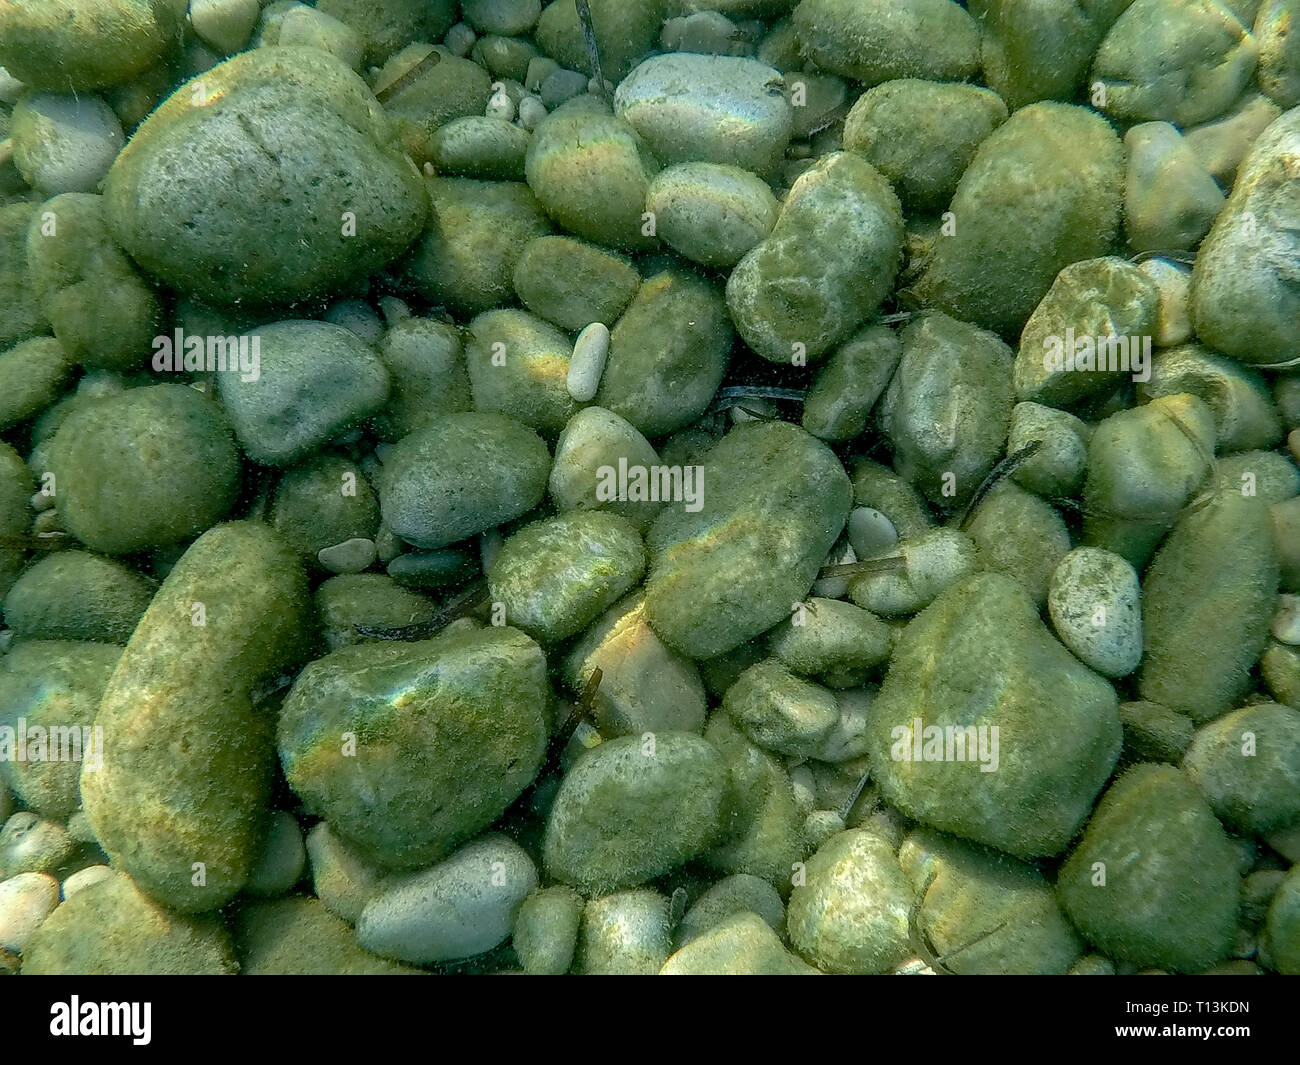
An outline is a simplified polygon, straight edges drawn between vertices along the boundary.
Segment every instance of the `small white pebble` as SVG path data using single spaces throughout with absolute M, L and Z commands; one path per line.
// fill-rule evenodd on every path
M 32 510 L 38 513 L 55 506 L 55 497 L 45 493 L 42 491 L 33 494 L 29 502 Z
M 62 885 L 62 895 L 65 900 L 76 893 L 104 880 L 109 879 L 116 875 L 112 869 L 106 865 L 99 864 L 89 866 L 77 871 L 66 878 Z
M 436 169 L 431 162 L 426 161 L 423 165 L 423 172 L 425 176 L 431 178 L 436 176 Z
M 580 402 L 588 402 L 594 398 L 598 391 L 608 355 L 610 340 L 610 331 L 603 323 L 595 322 L 583 329 L 576 339 L 567 376 L 567 389 L 572 398 Z
M 522 97 L 518 106 L 518 122 L 521 127 L 531 132 L 546 118 L 548 111 L 539 96 L 529 94 Z
M 59 904 L 59 884 L 55 878 L 44 873 L 30 872 L 16 875 L 0 883 L 0 947 L 20 953 L 25 949 L 31 937 Z
M 1279 594 L 1271 625 L 1271 630 L 1274 637 L 1281 642 L 1293 646 L 1300 645 L 1300 596 L 1289 594 Z
M 356 537 L 320 550 L 317 555 L 318 560 L 323 567 L 336 574 L 359 573 L 369 568 L 378 557 L 375 542 L 367 538 Z
M 515 103 L 505 91 L 501 90 L 491 96 L 485 108 L 485 115 L 490 118 L 498 118 L 510 123 L 514 120 L 516 112 Z
M 867 559 L 893 548 L 899 541 L 897 531 L 890 519 L 883 513 L 871 507 L 860 506 L 854 508 L 849 517 L 847 534 L 851 545 L 859 558 Z

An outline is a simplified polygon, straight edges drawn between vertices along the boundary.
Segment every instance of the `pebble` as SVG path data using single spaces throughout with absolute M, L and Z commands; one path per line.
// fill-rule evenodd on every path
M 302 876 L 306 861 L 306 856 L 301 829 L 296 819 L 286 811 L 276 811 L 271 814 L 266 830 L 261 853 L 255 861 L 244 889 L 247 894 L 267 898 L 271 898 L 288 893 Z
M 584 909 L 578 951 L 578 971 L 584 975 L 656 975 L 671 954 L 671 929 L 668 899 L 654 890 L 635 890 L 615 893 L 591 900 Z
M 1173 347 L 1191 339 L 1194 333 L 1191 318 L 1191 270 L 1162 257 L 1154 256 L 1142 261 L 1137 268 L 1157 287 L 1158 307 L 1153 343 L 1160 347 Z
M 0 947 L 21 954 L 38 928 L 58 906 L 60 901 L 58 880 L 42 872 L 26 872 L 11 876 L 0 883 Z
M 477 40 L 477 35 L 473 27 L 465 22 L 458 22 L 447 31 L 443 43 L 450 53 L 457 57 L 463 58 L 469 55 Z
M 518 123 L 522 128 L 531 132 L 544 120 L 548 113 L 545 105 L 538 95 L 528 94 L 521 99 L 518 105 Z
M 241 50 L 247 44 L 261 13 L 261 7 L 258 0 L 190 0 L 188 7 L 189 22 L 195 33 L 205 42 L 225 54 L 232 54 Z
M 849 516 L 847 531 L 849 542 L 857 556 L 864 559 L 870 559 L 890 550 L 897 545 L 899 538 L 897 530 L 887 516 L 875 508 L 858 506 L 853 508 Z
M 566 386 L 570 395 L 580 403 L 590 402 L 598 392 L 610 346 L 610 335 L 608 327 L 599 322 L 593 322 L 581 331 L 575 341 L 567 375 Z
M 1279 596 L 1270 627 L 1271 634 L 1280 641 L 1291 646 L 1300 646 L 1300 596 L 1284 594 Z
M 367 903 L 379 892 L 383 872 L 355 855 L 341 842 L 325 821 L 319 821 L 307 834 L 305 842 L 306 855 L 309 862 L 314 892 L 329 911 L 353 924 L 358 921 Z
M 573 889 L 563 885 L 555 885 L 532 893 L 519 905 L 512 933 L 512 944 L 525 972 L 531 975 L 562 975 L 570 970 L 575 956 L 585 901 Z
M 66 878 L 62 883 L 61 887 L 62 897 L 66 900 L 81 891 L 105 880 L 112 878 L 115 874 L 108 865 L 91 865 L 77 871 Z
M 659 971 L 659 975 L 818 975 L 817 970 L 803 962 L 786 948 L 776 933 L 759 915 L 748 912 L 738 912 L 698 936 L 670 957 Z
M 125 136 L 117 117 L 107 103 L 97 95 L 67 96 L 44 93 L 35 93 L 23 97 L 14 108 L 11 127 L 15 164 L 27 182 L 47 195 L 71 192 L 90 193 L 97 188 L 125 143 Z
M 1062 642 L 1086 664 L 1106 676 L 1117 678 L 1131 674 L 1141 662 L 1143 649 L 1140 588 L 1137 573 L 1129 563 L 1118 555 L 1096 548 L 1080 547 L 1066 555 L 1052 573 L 1048 596 L 1048 605 L 1053 624 Z
M 1203 169 L 1177 128 L 1167 122 L 1149 122 L 1132 126 L 1125 135 L 1128 163 L 1125 192 L 1125 223 L 1129 246 L 1136 251 L 1193 249 L 1206 234 L 1224 203 L 1224 195 L 1213 177 Z
M 369 568 L 377 560 L 377 549 L 374 541 L 367 538 L 355 537 L 321 550 L 317 553 L 317 559 L 323 567 L 335 574 L 360 573 Z
M 491 832 L 460 848 L 440 863 L 416 872 L 390 877 L 366 905 L 357 924 L 357 940 L 364 949 L 384 957 L 420 964 L 465 958 L 488 951 L 509 937 L 520 903 L 538 887 L 538 873 L 527 853 L 507 837 Z

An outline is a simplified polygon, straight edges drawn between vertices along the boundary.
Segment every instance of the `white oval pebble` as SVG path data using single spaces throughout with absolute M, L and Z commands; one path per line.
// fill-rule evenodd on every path
M 34 93 L 20 101 L 14 112 L 14 162 L 26 182 L 47 195 L 71 192 L 92 193 L 107 173 L 125 142 L 125 136 L 116 114 L 102 98 L 93 94 Z M 28 127 L 34 135 L 24 135 L 19 131 Z
M 380 893 L 367 904 L 357 925 L 357 940 L 363 948 L 378 955 L 421 964 L 473 956 L 494 948 L 510 935 L 517 907 L 539 884 L 537 873 L 529 854 L 506 836 L 492 833 L 465 845 L 439 864 L 415 873 L 395 875 L 386 880 Z
M 341 543 L 320 550 L 317 555 L 319 563 L 334 574 L 361 573 L 370 567 L 377 559 L 377 550 L 374 541 L 367 538 L 355 537 Z
M 1086 665 L 1108 677 L 1117 678 L 1133 672 L 1141 662 L 1143 647 L 1140 585 L 1136 571 L 1123 557 L 1100 548 L 1082 547 L 1066 553 L 1049 580 L 1048 609 L 1055 629 L 1062 642 Z
M 1271 623 L 1271 630 L 1274 637 L 1281 642 L 1293 646 L 1300 645 L 1300 596 L 1289 594 L 1280 594 L 1278 598 L 1277 605 Z
M 22 83 L 11 75 L 5 68 L 0 67 L 0 103 L 11 106 L 16 102 L 24 87 Z
M 97 864 L 86 867 L 68 876 L 62 883 L 62 895 L 65 900 L 78 892 L 106 879 L 110 879 L 116 875 L 108 865 Z
M 590 402 L 598 391 L 608 355 L 610 340 L 610 331 L 603 323 L 593 322 L 581 331 L 575 342 L 566 382 L 568 391 L 572 398 L 580 402 Z
M 8 950 L 21 953 L 34 933 L 59 904 L 59 885 L 57 880 L 47 874 L 31 872 L 17 875 L 0 883 L 0 946 Z
M 300 826 L 292 815 L 284 811 L 275 811 L 271 816 L 261 853 L 254 865 L 244 889 L 248 894 L 263 897 L 275 897 L 287 893 L 300 880 L 305 864 L 305 850 Z
M 857 506 L 850 512 L 847 534 L 850 543 L 860 559 L 869 559 L 896 546 L 899 541 L 897 530 L 890 519 L 883 513 L 873 508 L 865 506 Z
M 469 54 L 477 40 L 477 33 L 467 22 L 459 22 L 451 27 L 444 38 L 443 44 L 453 55 L 462 58 Z

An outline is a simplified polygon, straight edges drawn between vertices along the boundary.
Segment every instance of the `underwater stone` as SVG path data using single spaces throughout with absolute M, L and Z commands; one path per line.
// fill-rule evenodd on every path
M 630 260 L 606 249 L 565 236 L 540 236 L 523 247 L 515 266 L 513 284 L 521 302 L 533 313 L 568 331 L 577 331 L 594 321 L 612 327 L 640 288 L 641 278 Z
M 804 401 L 801 423 L 805 430 L 827 442 L 840 443 L 853 439 L 866 429 L 870 413 L 892 378 L 902 356 L 902 347 L 897 335 L 886 326 L 870 323 L 833 351 L 817 369 Z
M 550 475 L 548 489 L 551 500 L 560 511 L 603 510 L 623 516 L 640 530 L 648 526 L 666 501 L 606 498 L 609 493 L 601 491 L 602 477 L 601 470 L 616 471 L 622 461 L 629 470 L 639 465 L 647 470 L 660 464 L 659 456 L 641 433 L 626 419 L 601 407 L 589 405 L 576 412 L 559 435 L 555 447 L 554 463 Z
M 550 437 L 559 433 L 580 407 L 567 388 L 573 345 L 566 335 L 550 323 L 528 312 L 514 309 L 501 309 L 484 312 L 470 322 L 465 354 L 476 410 L 502 413 Z
M 637 585 L 645 566 L 645 550 L 639 533 L 628 521 L 616 515 L 595 510 L 568 514 L 527 525 L 506 539 L 486 573 L 492 600 L 503 605 L 507 621 L 544 643 L 554 643 L 582 632 L 597 616 Z
M 15 164 L 29 185 L 48 195 L 64 193 L 92 193 L 105 176 L 125 141 L 122 127 L 112 108 L 99 97 L 32 93 L 21 96 L 12 113 L 10 133 L 13 140 L 13 156 Z
M 1092 547 L 1081 547 L 1067 553 L 1052 572 L 1047 601 L 1053 625 L 1062 642 L 1086 664 L 1105 676 L 1116 678 L 1131 674 L 1141 662 L 1143 646 L 1142 638 L 1141 593 L 1137 573 L 1125 559 L 1113 553 Z
M 763 176 L 773 171 L 791 139 L 793 111 L 784 93 L 785 84 L 779 72 L 750 58 L 676 52 L 652 57 L 633 69 L 619 84 L 614 96 L 614 113 L 635 129 L 658 160 L 665 164 L 699 162 L 731 165 Z
M 1202 726 L 1192 739 L 1182 764 L 1183 771 L 1198 785 L 1218 817 L 1234 829 L 1253 836 L 1267 836 L 1300 821 L 1300 711 L 1278 703 L 1259 703 L 1226 714 Z
M 590 0 L 591 16 L 605 77 L 619 83 L 640 58 L 654 47 L 664 18 L 666 0 L 647 0 L 630 4 L 624 0 Z M 588 50 L 574 0 L 556 0 L 544 9 L 535 27 L 535 38 L 545 54 L 567 68 L 593 75 Z
M 619 602 L 591 624 L 567 654 L 563 662 L 564 681 L 576 692 L 582 691 L 596 667 L 603 672 L 592 706 L 593 719 L 603 735 L 640 735 L 646 732 L 674 731 L 699 732 L 707 717 L 705 692 L 695 663 L 664 645 L 647 623 L 644 596 L 640 591 Z
M 361 857 L 388 867 L 410 869 L 438 860 L 498 818 L 533 779 L 541 765 L 547 737 L 547 713 L 551 697 L 540 647 L 517 629 L 450 630 L 424 642 L 346 646 L 309 664 L 299 675 L 280 713 L 278 746 L 287 781 L 308 806 L 324 816 L 340 839 Z
M 844 123 L 843 142 L 844 148 L 860 153 L 890 181 L 907 212 L 939 212 L 946 208 L 978 145 L 1008 117 L 1007 105 L 992 91 L 972 85 L 935 82 L 906 78 L 883 83 L 865 91 L 854 104 Z
M 399 149 L 393 127 L 366 85 L 340 62 L 317 49 L 277 47 L 242 53 L 176 90 L 136 131 L 109 173 L 104 190 L 105 216 L 113 236 L 145 270 L 176 288 L 221 304 L 286 302 L 314 295 L 366 275 L 385 265 L 415 239 L 427 213 L 427 197 L 418 171 Z
M 584 909 L 577 956 L 577 971 L 583 975 L 656 975 L 671 953 L 671 924 L 669 899 L 658 892 L 649 889 L 616 892 L 590 901 Z
M 1262 366 L 1294 360 L 1294 323 L 1300 319 L 1300 294 L 1295 285 L 1295 261 L 1300 252 L 1300 213 L 1295 200 L 1296 175 L 1294 161 L 1300 150 L 1300 109 L 1294 108 L 1275 121 L 1259 136 L 1242 166 L 1227 203 L 1200 248 L 1193 271 L 1193 308 L 1197 335 L 1206 345 L 1244 362 Z
M 928 313 L 908 323 L 902 333 L 902 359 L 881 403 L 880 423 L 893 448 L 895 470 L 922 491 L 935 505 L 952 506 L 970 498 L 1001 455 L 1014 399 L 1010 385 L 1012 352 L 997 336 L 941 313 Z
M 979 63 L 980 27 L 959 4 L 943 0 L 803 0 L 794 11 L 793 22 L 803 53 L 821 68 L 871 85 L 897 78 L 924 78 L 939 81 L 964 81 L 975 73 Z
M 313 898 L 293 897 L 273 900 L 260 900 L 243 903 L 233 912 L 231 923 L 242 976 L 358 976 L 421 975 L 420 971 L 384 960 L 362 949 L 350 925 Z
M 66 528 L 91 550 L 112 555 L 184 541 L 215 524 L 234 503 L 241 475 L 239 458 L 228 422 L 220 408 L 195 390 L 180 384 L 159 384 L 126 391 L 80 408 L 63 422 L 50 449 L 50 468 L 55 477 L 57 513 Z M 140 448 L 140 440 L 150 440 L 150 448 Z
M 1128 770 L 1104 794 L 1080 842 L 1060 870 L 1056 894 L 1074 925 L 1109 957 L 1138 964 L 1195 973 L 1228 955 L 1239 909 L 1237 858 L 1229 840 L 1196 787 L 1172 766 L 1145 763 Z
M 357 925 L 357 940 L 363 948 L 375 954 L 421 964 L 473 956 L 494 948 L 509 936 L 519 904 L 538 887 L 537 871 L 528 853 L 507 837 L 491 832 L 460 848 L 435 866 L 416 872 L 389 877 L 367 904 Z
M 1268 504 L 1229 488 L 1200 509 L 1192 509 L 1179 520 L 1148 568 L 1142 585 L 1146 654 L 1137 683 L 1142 698 L 1177 709 L 1201 724 L 1223 713 L 1250 687 L 1250 670 L 1266 646 L 1278 584 L 1278 568 Z
M 1007 336 L 1015 336 L 1064 266 L 1107 253 L 1119 225 L 1124 173 L 1123 145 L 1104 119 L 1087 109 L 1059 103 L 1034 103 L 1016 112 L 981 143 L 958 184 L 950 206 L 956 231 L 937 239 L 930 264 L 913 286 L 913 296 L 918 303 Z
M 721 755 L 708 742 L 691 733 L 667 731 L 649 735 L 620 737 L 606 741 L 584 754 L 564 777 L 546 825 L 544 856 L 547 873 L 589 894 L 635 886 L 672 869 L 703 851 L 718 836 L 727 771 Z
M 945 591 L 902 632 L 868 723 L 873 778 L 888 801 L 925 824 L 1024 858 L 1059 854 L 1086 819 L 1094 799 L 1114 767 L 1123 741 L 1115 694 L 1109 683 L 1079 663 L 1047 632 L 1027 592 L 1010 577 L 991 573 L 974 575 Z M 968 679 L 974 676 L 984 679 L 973 691 Z M 997 771 L 984 770 L 997 757 Z
M 890 185 L 880 173 L 855 152 L 835 152 L 823 157 L 793 184 L 770 235 L 742 257 L 727 281 L 727 303 L 738 332 L 756 353 L 773 362 L 797 365 L 818 360 L 851 335 L 887 296 L 896 274 L 903 236 L 901 207 Z
M 156 296 L 108 234 L 101 196 L 70 193 L 46 200 L 32 220 L 25 243 L 29 284 L 69 360 L 90 369 L 125 370 L 139 368 L 146 362 L 149 350 L 158 351 L 154 338 L 159 333 L 163 313 Z
M 818 971 L 787 950 L 777 935 L 758 914 L 740 911 L 697 935 L 686 945 L 670 956 L 659 975 L 769 975 L 774 976 L 817 975 Z
M 1150 122 L 1131 127 L 1123 138 L 1129 155 L 1125 189 L 1125 225 L 1129 246 L 1136 251 L 1158 250 L 1169 251 L 1193 249 L 1207 233 L 1224 203 L 1224 195 L 1212 176 L 1202 166 L 1176 127 L 1166 122 Z
M 162 976 L 235 974 L 238 965 L 224 923 L 216 916 L 189 916 L 168 910 L 144 894 L 128 876 L 119 872 L 72 895 L 51 914 L 33 936 L 23 957 L 24 975 L 105 976 L 149 975 Z
M 401 538 L 419 547 L 440 548 L 521 516 L 543 499 L 551 461 L 544 442 L 530 429 L 503 415 L 483 411 L 447 414 L 401 440 L 387 459 L 378 482 L 384 523 Z
M 826 555 L 841 532 L 850 507 L 850 484 L 838 461 L 826 446 L 796 427 L 780 422 L 763 422 L 736 427 L 709 453 L 699 509 L 692 511 L 677 503 L 660 514 L 648 532 L 649 571 L 646 588 L 647 616 L 651 626 L 667 644 L 695 658 L 711 657 L 729 650 L 787 617 L 792 605 L 806 596 Z M 766 559 L 763 568 L 752 565 L 755 556 Z
M 49 555 L 27 568 L 4 597 L 3 610 L 6 625 L 23 639 L 42 641 L 82 641 L 125 645 L 154 593 L 154 584 L 115 561 L 85 552 L 68 550 Z
M 737 166 L 710 162 L 686 162 L 667 167 L 656 175 L 649 186 L 646 210 L 654 215 L 659 237 L 683 257 L 707 266 L 728 269 L 770 234 L 781 209 L 769 186 L 761 178 Z
M 151 897 L 181 912 L 201 912 L 225 905 L 246 883 L 260 846 L 274 763 L 273 725 L 251 699 L 256 682 L 290 665 L 301 656 L 309 606 L 305 575 L 294 554 L 265 525 L 247 521 L 216 526 L 198 539 L 172 568 L 129 642 L 100 702 L 94 725 L 103 729 L 102 767 L 92 772 L 85 763 L 80 784 L 84 806 L 100 845 Z M 200 878 L 193 863 L 203 863 Z
M 555 885 L 534 892 L 523 901 L 517 910 L 512 935 L 512 945 L 525 972 L 531 975 L 561 975 L 567 973 L 572 965 L 577 945 L 584 904 L 582 897 L 568 885 Z
M 798 677 L 779 661 L 769 658 L 761 661 L 744 671 L 724 695 L 722 707 L 736 725 L 760 746 L 770 751 L 797 758 L 806 758 L 816 755 L 839 720 L 840 712 L 834 695 L 829 689 Z

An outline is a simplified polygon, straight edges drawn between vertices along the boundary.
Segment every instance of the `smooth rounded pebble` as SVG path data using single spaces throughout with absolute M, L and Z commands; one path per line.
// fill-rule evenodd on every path
M 1052 573 L 1048 591 L 1048 607 L 1057 634 L 1070 650 L 1086 664 L 1104 675 L 1117 678 L 1131 674 L 1141 662 L 1143 650 L 1140 588 L 1137 573 L 1124 558 L 1099 548 L 1080 547 L 1067 554 Z
M 34 933 L 59 904 L 59 883 L 53 877 L 44 873 L 30 872 L 14 876 L 0 883 L 0 947 L 21 954 Z
M 97 95 L 76 96 L 36 93 L 21 98 L 13 112 L 11 130 L 15 163 L 27 182 L 48 195 L 70 192 L 92 193 L 105 176 L 126 141 L 121 124 L 111 107 Z
M 609 350 L 610 334 L 608 327 L 599 322 L 593 322 L 583 329 L 575 341 L 566 380 L 567 391 L 578 402 L 586 403 L 594 398 L 599 388 Z

